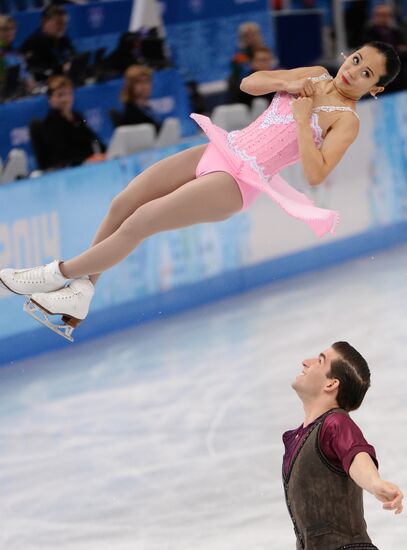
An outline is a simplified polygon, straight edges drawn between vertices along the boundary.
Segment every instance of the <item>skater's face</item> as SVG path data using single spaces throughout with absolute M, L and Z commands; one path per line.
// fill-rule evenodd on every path
M 306 359 L 302 362 L 302 369 L 300 373 L 295 379 L 292 385 L 293 389 L 297 392 L 301 399 L 309 402 L 326 394 L 331 394 L 338 386 L 338 381 L 329 377 L 331 369 L 331 362 L 339 357 L 338 353 L 331 347 L 325 350 L 315 357 Z
M 68 86 L 63 86 L 56 89 L 49 98 L 49 103 L 52 108 L 58 111 L 63 112 L 68 112 L 72 110 L 73 100 L 74 100 L 72 87 Z
M 348 56 L 339 69 L 335 79 L 335 84 L 338 89 L 343 92 L 346 96 L 357 99 L 368 93 L 375 95 L 385 89 L 376 85 L 380 78 L 386 74 L 386 60 L 383 54 L 374 48 L 369 46 L 364 46 Z

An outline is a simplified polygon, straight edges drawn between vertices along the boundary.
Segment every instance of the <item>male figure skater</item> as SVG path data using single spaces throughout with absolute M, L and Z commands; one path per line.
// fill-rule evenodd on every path
M 361 431 L 347 413 L 360 407 L 370 383 L 370 371 L 366 361 L 348 342 L 336 342 L 317 357 L 302 361 L 303 370 L 296 378 L 292 385 L 303 404 L 305 415 L 304 423 L 298 428 L 284 433 L 283 438 L 285 449 L 283 464 L 283 478 L 287 506 L 293 523 L 297 541 L 297 550 L 321 550 L 376 549 L 367 533 L 363 507 L 363 489 L 367 490 L 382 502 L 384 510 L 394 510 L 397 515 L 402 511 L 403 494 L 397 486 L 380 478 L 374 448 L 366 442 Z

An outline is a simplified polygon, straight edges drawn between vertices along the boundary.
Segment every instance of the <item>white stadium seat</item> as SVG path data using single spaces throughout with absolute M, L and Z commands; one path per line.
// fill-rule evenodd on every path
M 250 123 L 250 113 L 249 108 L 247 105 L 239 103 L 227 105 L 221 105 L 214 108 L 211 118 L 213 123 L 228 131 L 240 129 L 246 126 Z
M 107 157 L 108 159 L 125 156 L 143 150 L 151 148 L 154 146 L 155 134 L 155 129 L 154 125 L 147 123 L 118 127 L 114 132 L 107 151 Z
M 164 120 L 157 137 L 155 141 L 155 147 L 164 147 L 168 146 L 173 145 L 179 142 L 181 135 L 181 127 L 179 119 L 174 117 L 169 117 Z
M 269 105 L 269 101 L 264 98 L 260 97 L 256 97 L 252 102 L 251 109 L 251 121 L 252 121 L 258 118 L 265 110 Z
M 6 183 L 11 182 L 17 179 L 27 177 L 29 173 L 28 164 L 28 159 L 27 155 L 24 150 L 15 148 L 10 151 L 6 162 L 0 176 L 0 183 Z

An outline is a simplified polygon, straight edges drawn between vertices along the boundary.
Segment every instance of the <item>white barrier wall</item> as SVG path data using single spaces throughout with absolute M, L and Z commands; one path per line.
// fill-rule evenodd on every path
M 304 179 L 300 165 L 291 166 L 283 172 L 286 179 L 314 199 L 316 204 L 321 207 L 340 210 L 341 220 L 336 237 L 326 236 L 319 240 L 300 222 L 289 217 L 276 206 L 264 198 L 254 205 L 250 214 L 252 226 L 250 245 L 251 261 L 255 262 L 267 260 L 278 256 L 358 234 L 368 230 L 407 219 L 407 93 L 385 96 L 376 102 L 368 101 L 360 103 L 358 111 L 361 119 L 359 136 L 340 163 L 322 185 L 311 188 Z
M 305 183 L 299 166 L 289 168 L 284 175 L 295 186 L 311 195 L 319 206 L 338 210 L 342 213 L 337 235 L 317 239 L 306 225 L 286 215 L 264 195 L 248 210 L 223 223 L 202 225 L 154 236 L 118 266 L 106 273 L 98 285 L 91 315 L 76 332 L 78 340 L 218 298 L 281 277 L 330 264 L 407 238 L 407 93 L 360 103 L 361 129 L 359 137 L 338 167 L 319 188 L 311 188 Z M 0 268 L 9 265 L 25 267 L 75 255 L 87 247 L 111 200 L 133 176 L 155 161 L 182 148 L 174 147 L 164 150 L 155 150 L 124 159 L 63 171 L 36 179 L 17 182 L 0 188 Z M 68 344 L 36 323 L 22 312 L 22 298 L 0 291 L 0 364 L 23 356 Z

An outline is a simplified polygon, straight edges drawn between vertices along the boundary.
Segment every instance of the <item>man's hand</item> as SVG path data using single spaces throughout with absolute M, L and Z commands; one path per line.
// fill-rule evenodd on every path
M 374 496 L 380 501 L 384 503 L 383 505 L 383 509 L 388 510 L 395 510 L 395 514 L 400 514 L 403 509 L 403 500 L 404 496 L 399 487 L 394 484 L 381 479 L 376 479 L 372 487 Z

